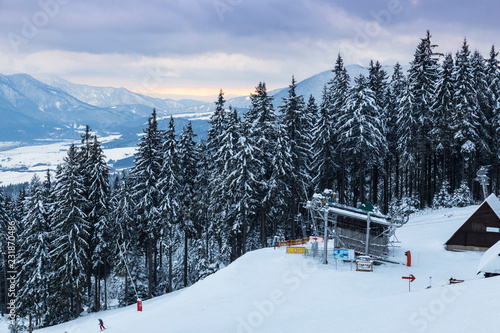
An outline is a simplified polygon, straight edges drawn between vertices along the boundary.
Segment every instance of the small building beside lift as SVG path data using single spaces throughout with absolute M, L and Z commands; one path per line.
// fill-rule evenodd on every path
M 500 200 L 492 193 L 467 220 L 462 225 L 451 237 L 445 244 L 445 248 L 448 250 L 457 251 L 465 250 L 472 251 L 485 251 L 487 250 L 500 240 Z

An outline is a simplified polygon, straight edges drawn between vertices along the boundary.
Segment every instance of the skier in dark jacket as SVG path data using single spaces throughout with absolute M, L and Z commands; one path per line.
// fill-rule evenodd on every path
M 103 322 L 103 320 L 99 318 L 98 321 L 99 321 L 100 329 L 100 330 L 104 330 L 105 328 Z

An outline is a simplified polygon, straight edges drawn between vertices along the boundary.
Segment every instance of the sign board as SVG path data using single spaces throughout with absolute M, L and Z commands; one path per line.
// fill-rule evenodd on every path
M 302 254 L 306 253 L 306 248 L 304 247 L 287 247 L 287 248 L 286 252 L 289 253 L 300 253 Z
M 487 227 L 486 230 L 488 232 L 493 232 L 500 233 L 500 228 L 492 227 Z
M 333 255 L 334 259 L 350 260 L 354 260 L 355 259 L 355 255 L 354 250 L 350 249 L 340 248 L 334 248 L 333 251 Z

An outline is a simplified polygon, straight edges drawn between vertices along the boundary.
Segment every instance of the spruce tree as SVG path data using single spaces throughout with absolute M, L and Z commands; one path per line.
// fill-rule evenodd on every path
M 367 79 L 361 75 L 355 79 L 355 85 L 351 90 L 345 105 L 345 111 L 341 116 L 338 123 L 339 133 L 342 133 L 339 139 L 339 147 L 345 151 L 349 165 L 349 170 L 352 170 L 353 182 L 351 186 L 353 190 L 353 200 L 352 204 L 356 204 L 358 200 L 365 201 L 367 198 L 365 190 L 365 172 L 368 168 L 373 166 L 382 157 L 385 152 L 387 147 L 382 128 L 383 124 L 380 118 L 380 110 L 376 104 L 374 92 L 369 88 Z
M 442 183 L 450 185 L 449 181 L 452 177 L 452 172 L 450 156 L 451 152 L 452 134 L 450 124 L 454 108 L 453 102 L 454 96 L 454 87 L 455 85 L 453 77 L 453 59 L 451 54 L 447 54 L 441 66 L 440 71 L 439 79 L 436 86 L 436 95 L 434 104 L 432 106 L 432 122 L 433 126 L 431 131 L 432 143 L 432 147 L 438 156 L 437 164 L 440 171 L 435 170 L 436 176 Z
M 489 94 L 489 104 L 491 108 L 491 118 L 488 119 L 491 126 L 490 131 L 492 155 L 493 173 L 494 177 L 492 177 L 493 182 L 492 187 L 493 193 L 498 192 L 498 188 L 500 187 L 500 111 L 500 63 L 497 58 L 498 54 L 493 45 L 490 51 L 490 55 L 486 62 L 486 77 Z
M 332 150 L 330 160 L 324 162 L 329 164 L 328 168 L 333 170 L 332 176 L 326 176 L 325 182 L 326 187 L 318 190 L 321 191 L 326 188 L 336 188 L 339 195 L 339 201 L 344 204 L 348 195 L 346 189 L 346 167 L 343 162 L 347 159 L 346 153 L 338 143 L 339 138 L 342 134 L 338 129 L 338 121 L 345 111 L 345 104 L 351 88 L 350 78 L 344 65 L 341 55 L 339 54 L 336 61 L 333 71 L 334 75 L 333 79 L 328 84 L 328 93 L 329 95 L 327 99 L 323 98 L 322 107 L 328 108 L 329 125 L 330 127 L 329 147 L 323 148 Z M 330 181 L 329 177 L 334 177 L 334 180 Z M 332 159 L 338 162 L 330 161 Z
M 432 127 L 431 118 L 431 108 L 434 100 L 435 88 L 438 77 L 438 58 L 439 54 L 434 51 L 437 45 L 432 44 L 430 32 L 428 30 L 425 38 L 422 38 L 415 52 L 414 59 L 410 64 L 410 68 L 408 72 L 408 85 L 400 102 L 398 131 L 399 135 L 399 148 L 402 154 L 402 165 L 405 169 L 405 182 L 407 186 L 407 195 L 412 196 L 413 190 L 417 190 L 420 198 L 420 206 L 430 205 L 433 197 L 430 173 L 430 168 L 432 164 L 430 138 L 429 134 Z M 414 174 L 415 169 L 419 172 Z
M 181 216 L 181 207 L 179 194 L 181 190 L 181 184 L 178 160 L 178 147 L 177 136 L 175 133 L 175 126 L 173 117 L 171 117 L 169 123 L 168 128 L 164 131 L 161 150 L 163 163 L 162 167 L 161 184 L 162 198 L 161 205 L 161 209 L 164 221 L 162 225 L 162 234 L 166 235 L 166 242 L 168 250 L 168 292 L 173 291 L 173 282 L 174 278 L 173 269 L 173 257 L 174 245 L 178 236 L 178 223 Z
M 288 97 L 283 98 L 283 103 L 279 110 L 281 114 L 280 123 L 282 128 L 286 133 L 287 141 L 285 142 L 289 147 L 289 159 L 288 164 L 293 167 L 289 169 L 288 182 L 288 186 L 292 195 L 288 204 L 288 210 L 284 212 L 292 222 L 292 230 L 295 230 L 296 215 L 300 212 L 300 203 L 306 201 L 307 186 L 310 182 L 309 167 L 309 154 L 310 149 L 309 144 L 309 129 L 310 122 L 306 113 L 306 107 L 303 96 L 296 94 L 296 81 L 292 75 L 292 81 L 288 91 Z
M 184 288 L 195 282 L 192 276 L 188 276 L 188 260 L 189 240 L 195 236 L 194 222 L 195 216 L 195 209 L 196 185 L 195 180 L 196 176 L 197 158 L 194 139 L 195 135 L 190 121 L 182 131 L 179 137 L 178 148 L 178 157 L 177 162 L 179 166 L 180 189 L 179 198 L 180 211 L 179 226 L 181 232 L 184 239 L 183 272 L 183 282 Z M 194 263 L 190 263 L 192 272 Z
M 313 130 L 312 159 L 312 169 L 314 189 L 315 192 L 322 192 L 322 190 L 329 188 L 333 188 L 336 180 L 335 175 L 339 166 L 339 161 L 337 158 L 336 145 L 333 144 L 336 142 L 335 136 L 336 134 L 332 125 L 334 124 L 333 119 L 330 113 L 328 88 L 325 86 L 323 89 L 323 94 L 322 101 L 319 107 L 319 115 Z
M 404 92 L 406 83 L 406 79 L 404 75 L 400 64 L 396 62 L 391 79 L 387 88 L 387 96 L 388 94 L 387 106 L 385 110 L 385 134 L 388 147 L 388 153 L 386 161 L 386 173 L 385 178 L 389 178 L 390 183 L 393 172 L 394 185 L 387 184 L 386 193 L 386 202 L 383 203 L 386 208 L 386 212 L 388 211 L 389 203 L 388 201 L 394 196 L 399 199 L 401 196 L 400 166 L 400 156 L 397 147 L 397 137 L 398 106 Z
M 160 184 L 162 177 L 162 166 L 164 159 L 162 152 L 162 139 L 161 132 L 158 128 L 155 108 L 152 114 L 148 121 L 148 127 L 144 130 L 144 134 L 141 138 L 134 160 L 134 165 L 131 170 L 131 177 L 133 184 L 132 192 L 133 192 L 137 210 L 137 220 L 138 226 L 137 231 L 147 258 L 146 264 L 148 269 L 148 297 L 152 297 L 154 293 L 155 287 L 156 265 L 153 261 L 156 253 L 156 242 L 160 231 L 162 195 Z
M 90 226 L 87 217 L 84 212 L 87 202 L 84 193 L 84 181 L 79 163 L 78 152 L 76 146 L 72 145 L 64 159 L 65 164 L 57 170 L 54 192 L 55 202 L 50 229 L 53 233 L 53 245 L 50 253 L 53 269 L 50 279 L 57 282 L 57 297 L 62 308 L 61 318 L 66 320 L 78 316 L 82 310 L 82 304 L 85 300 L 86 270 L 88 243 Z
M 95 286 L 94 289 L 94 305 L 96 312 L 101 308 L 100 299 L 101 289 L 100 282 L 103 278 L 106 287 L 106 280 L 112 268 L 112 254 L 114 246 L 112 242 L 112 236 L 115 232 L 109 219 L 110 209 L 110 199 L 111 191 L 110 187 L 109 170 L 100 143 L 94 135 L 90 148 L 89 156 L 86 163 L 89 167 L 87 174 L 89 178 L 88 199 L 91 208 L 88 214 L 88 219 L 92 227 L 91 241 L 92 245 L 92 266 L 94 273 Z M 107 298 L 105 298 L 105 309 L 107 305 Z M 104 294 L 106 297 L 106 289 Z
M 260 241 L 262 247 L 267 247 L 267 233 L 268 225 L 266 221 L 270 212 L 271 206 L 267 196 L 269 189 L 269 183 L 272 172 L 272 164 L 271 166 L 276 130 L 276 116 L 272 102 L 273 98 L 269 96 L 264 82 L 260 82 L 256 88 L 255 93 L 250 96 L 252 105 L 245 115 L 245 121 L 248 125 L 249 131 L 248 139 L 250 144 L 255 147 L 254 161 L 250 167 L 254 170 L 256 179 L 260 185 L 258 192 L 261 204 L 257 209 L 257 221 L 255 221 L 259 227 Z M 295 237 L 295 231 L 293 228 L 291 237 Z
M 388 106 L 387 97 L 387 89 L 388 85 L 387 81 L 387 74 L 385 70 L 383 70 L 379 60 L 374 63 L 371 59 L 369 67 L 369 74 L 367 78 L 367 84 L 374 94 L 375 103 L 379 112 L 379 116 L 382 120 L 380 127 L 385 138 L 386 129 L 385 126 L 387 122 L 386 115 L 386 109 Z M 371 181 L 370 190 L 370 200 L 373 204 L 377 204 L 378 202 L 379 175 L 388 151 L 383 151 L 377 160 L 372 163 Z
M 19 309 L 19 315 L 26 317 L 32 318 L 36 321 L 29 324 L 34 327 L 43 327 L 45 324 L 45 317 L 47 313 L 47 300 L 49 296 L 49 273 L 51 269 L 50 264 L 50 244 L 49 231 L 48 206 L 46 192 L 43 185 L 38 176 L 34 175 L 28 187 L 27 194 L 24 202 L 26 214 L 23 218 L 22 223 L 25 226 L 23 232 L 19 235 L 18 262 L 19 271 L 18 280 L 20 282 L 18 286 L 19 290 L 16 304 Z
M 486 120 L 481 108 L 476 88 L 474 85 L 474 77 L 470 61 L 470 54 L 469 47 L 465 38 L 461 50 L 457 53 L 453 73 L 453 77 L 455 84 L 453 100 L 454 112 L 451 121 L 452 130 L 454 141 L 454 148 L 458 158 L 459 179 L 466 182 L 468 184 L 472 184 L 472 180 L 474 173 L 474 168 L 477 161 L 478 154 L 487 152 L 488 148 L 487 142 L 488 138 L 485 126 Z

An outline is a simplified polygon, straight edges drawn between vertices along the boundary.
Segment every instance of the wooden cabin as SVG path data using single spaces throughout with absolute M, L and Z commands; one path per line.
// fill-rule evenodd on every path
M 448 250 L 486 251 L 492 246 L 500 240 L 500 202 L 494 194 L 491 194 L 467 220 L 463 224 L 451 237 L 445 244 L 445 248 Z

